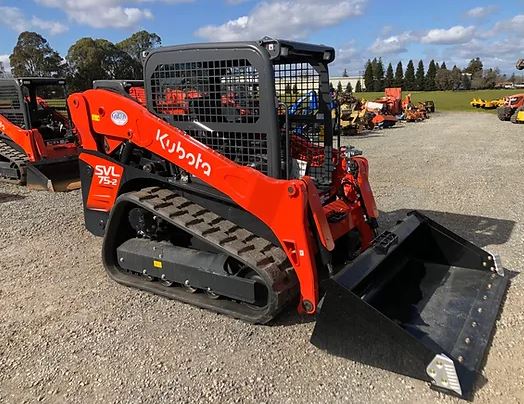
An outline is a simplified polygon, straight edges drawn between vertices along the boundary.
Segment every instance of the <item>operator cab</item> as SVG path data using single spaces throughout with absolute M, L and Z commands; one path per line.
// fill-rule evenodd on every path
M 0 79 L 0 113 L 12 123 L 22 129 L 28 130 L 35 129 L 39 131 L 44 142 L 48 144 L 57 144 L 72 141 L 71 125 L 66 103 L 67 93 L 64 79 L 54 78 L 43 78 L 23 77 L 21 78 L 10 78 Z
M 146 56 L 144 66 L 144 80 L 148 109 L 160 117 L 238 164 L 252 167 L 273 178 L 299 178 L 306 175 L 312 177 L 320 191 L 330 188 L 337 155 L 333 148 L 333 127 L 331 113 L 333 102 L 330 92 L 328 64 L 334 60 L 335 53 L 332 47 L 265 38 L 259 41 L 183 45 L 154 49 Z
M 71 125 L 68 115 L 66 103 L 67 93 L 66 94 L 65 80 L 52 78 L 18 78 L 17 81 L 20 87 L 23 98 L 24 105 L 27 111 L 27 120 L 26 124 L 28 129 L 37 129 L 41 134 L 44 141 L 55 143 L 65 141 L 70 132 Z

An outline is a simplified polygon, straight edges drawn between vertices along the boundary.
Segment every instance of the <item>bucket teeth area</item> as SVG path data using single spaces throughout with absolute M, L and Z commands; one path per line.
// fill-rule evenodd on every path
M 430 382 L 434 388 L 465 398 L 470 396 L 487 351 L 509 280 L 496 256 L 469 242 L 418 212 L 413 212 L 369 249 L 329 280 L 311 340 L 313 344 L 336 355 Z M 384 240 L 396 240 L 386 243 L 388 249 L 384 249 Z

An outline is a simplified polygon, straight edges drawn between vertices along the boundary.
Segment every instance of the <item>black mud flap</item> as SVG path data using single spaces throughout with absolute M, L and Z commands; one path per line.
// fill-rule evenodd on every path
M 475 382 L 483 363 L 508 282 L 497 257 L 462 238 L 418 212 L 412 212 L 403 221 L 377 238 L 373 246 L 329 280 L 317 319 L 311 342 L 318 347 L 339 356 L 430 382 L 433 388 L 467 399 L 471 399 Z
M 53 192 L 62 192 L 69 191 L 80 188 L 79 169 L 78 157 L 67 158 L 51 160 L 43 160 L 39 162 L 31 163 L 27 163 L 27 186 L 32 189 L 45 190 Z

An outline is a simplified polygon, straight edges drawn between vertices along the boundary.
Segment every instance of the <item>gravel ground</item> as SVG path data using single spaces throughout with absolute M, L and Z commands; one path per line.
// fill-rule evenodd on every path
M 0 401 L 6 403 L 36 402 L 192 402 L 456 402 L 460 401 L 430 390 L 426 383 L 331 356 L 318 350 L 308 342 L 314 323 L 309 318 L 301 318 L 291 309 L 282 314 L 272 326 L 255 326 L 118 285 L 105 275 L 100 258 L 101 240 L 89 234 L 83 227 L 80 193 L 56 194 L 31 191 L 11 185 L 0 184 Z M 524 229 L 524 176 L 524 127 L 500 122 L 491 114 L 437 113 L 427 122 L 372 133 L 349 141 L 363 150 L 370 161 L 372 185 L 382 214 L 381 225 L 386 228 L 409 210 L 418 209 L 467 238 L 501 255 L 507 268 L 519 272 L 523 265 Z M 474 398 L 477 403 L 524 402 L 524 348 L 521 341 L 524 330 L 524 288 L 522 276 L 516 276 L 512 281 L 484 371 L 487 383 L 479 388 Z

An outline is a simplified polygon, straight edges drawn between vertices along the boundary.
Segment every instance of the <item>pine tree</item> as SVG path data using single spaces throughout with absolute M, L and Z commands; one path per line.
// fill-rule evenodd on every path
M 355 92 L 360 93 L 362 92 L 362 87 L 361 82 L 362 81 L 358 80 L 355 88 Z
M 422 60 L 420 60 L 417 69 L 415 79 L 416 90 L 421 91 L 425 90 L 424 89 L 425 81 L 425 76 L 424 65 Z
M 339 94 L 342 93 L 343 89 L 341 82 L 339 81 L 337 85 L 337 91 Z
M 403 87 L 404 83 L 404 77 L 403 66 L 401 61 L 399 61 L 396 68 L 394 80 L 394 85 L 397 87 Z
M 442 62 L 442 65 L 439 67 L 442 69 L 446 69 L 447 71 L 447 67 L 445 62 Z
M 342 77 L 349 77 L 348 73 L 346 68 L 345 67 Z
M 436 77 L 437 67 L 434 61 L 435 60 L 431 60 L 428 67 L 426 74 L 425 81 L 424 89 L 427 91 L 432 91 L 436 90 L 435 77 Z
M 365 69 L 364 78 L 364 83 L 366 91 L 373 91 L 373 70 L 371 61 L 368 59 Z
M 387 88 L 392 87 L 394 83 L 394 79 L 393 68 L 391 63 L 389 63 L 387 68 L 384 83 L 384 87 Z
M 346 88 L 346 92 L 348 93 L 352 93 L 353 92 L 353 88 L 352 87 L 351 82 L 348 81 Z
M 406 68 L 404 79 L 404 84 L 405 90 L 410 91 L 416 90 L 415 89 L 415 72 L 414 65 L 412 60 L 410 60 Z
M 295 82 L 292 88 L 292 93 L 296 95 L 298 94 L 298 90 L 297 85 Z
M 285 86 L 285 94 L 290 94 L 292 93 L 292 89 L 290 84 L 288 82 Z
M 384 91 L 384 69 L 383 65 L 382 60 L 380 57 L 376 62 L 374 68 L 373 74 L 374 78 L 373 87 L 373 91 L 377 92 L 381 92 Z

